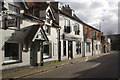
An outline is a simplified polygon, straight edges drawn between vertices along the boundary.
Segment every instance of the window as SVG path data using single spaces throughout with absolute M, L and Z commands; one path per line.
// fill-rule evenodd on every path
M 90 52 L 90 43 L 86 43 L 86 52 Z
M 76 42 L 76 52 L 77 54 L 81 54 L 81 42 Z
M 20 14 L 20 8 L 11 4 L 8 5 L 10 6 L 8 6 L 10 11 L 11 11 L 17 14 Z
M 66 56 L 66 41 L 63 41 L 63 55 Z
M 64 22 L 64 32 L 69 33 L 71 32 L 70 21 L 71 20 L 65 19 Z
M 96 50 L 98 50 L 98 47 L 96 43 Z
M 49 48 L 50 50 L 50 45 L 48 44 L 44 44 L 43 47 L 43 58 L 49 58 L 50 57 L 50 53 Z
M 87 26 L 87 39 L 89 36 L 89 30 Z
M 79 28 L 79 24 L 76 23 L 74 27 L 75 35 L 79 35 L 80 31 Z
M 45 28 L 46 33 L 50 35 L 50 31 L 51 33 L 50 29 L 50 28 L 51 27 L 47 26 Z
M 17 43 L 5 43 L 5 56 L 4 61 L 18 60 L 19 60 L 19 44 Z
M 96 32 L 95 30 L 94 40 L 96 40 Z

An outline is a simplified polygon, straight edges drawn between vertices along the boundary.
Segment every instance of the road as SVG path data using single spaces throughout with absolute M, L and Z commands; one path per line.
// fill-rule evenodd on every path
M 118 53 L 110 53 L 112 54 L 108 54 L 100 57 L 96 57 L 96 58 L 91 60 L 91 59 L 88 58 L 88 61 L 86 61 L 74 63 L 70 65 L 65 66 L 58 68 L 57 68 L 53 70 L 47 71 L 43 73 L 40 73 L 29 76 L 26 78 L 70 78 L 68 79 L 73 78 L 118 78 L 118 55 L 120 58 L 120 54 L 119 56 Z

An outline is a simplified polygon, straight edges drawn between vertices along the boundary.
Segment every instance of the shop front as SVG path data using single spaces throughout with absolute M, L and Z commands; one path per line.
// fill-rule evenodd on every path
M 63 34 L 62 37 L 62 41 L 63 41 L 61 45 L 61 49 L 63 49 L 63 57 L 68 56 L 68 59 L 74 59 L 72 58 L 76 57 L 77 54 L 81 54 L 81 37 L 77 36 L 70 35 L 66 34 Z

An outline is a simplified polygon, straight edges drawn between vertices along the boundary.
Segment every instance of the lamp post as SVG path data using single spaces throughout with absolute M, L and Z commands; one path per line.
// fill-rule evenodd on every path
M 99 27 L 100 33 L 100 43 L 102 44 L 102 30 L 101 22 L 105 20 L 101 20 L 99 23 Z M 101 48 L 100 50 L 102 51 L 102 45 L 101 45 L 100 49 Z M 100 53 L 101 53 L 101 52 L 100 51 Z
M 99 23 L 99 30 L 102 32 L 101 22 L 105 20 L 101 20 Z

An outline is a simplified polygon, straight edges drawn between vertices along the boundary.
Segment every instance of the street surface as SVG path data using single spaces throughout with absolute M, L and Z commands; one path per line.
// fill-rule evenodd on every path
M 118 62 L 118 55 L 120 58 L 120 54 L 119 56 L 117 52 L 115 53 L 108 54 L 100 57 L 99 56 L 94 59 L 91 60 L 88 56 L 88 60 L 84 61 L 80 62 L 82 61 L 65 66 L 51 70 L 41 73 L 33 74 L 35 75 L 28 76 L 25 78 L 70 78 L 68 79 L 73 78 L 118 78 L 118 65 L 119 67 L 118 63 L 120 64 L 119 62 L 120 60 Z M 120 74 L 119 75 L 120 77 Z

